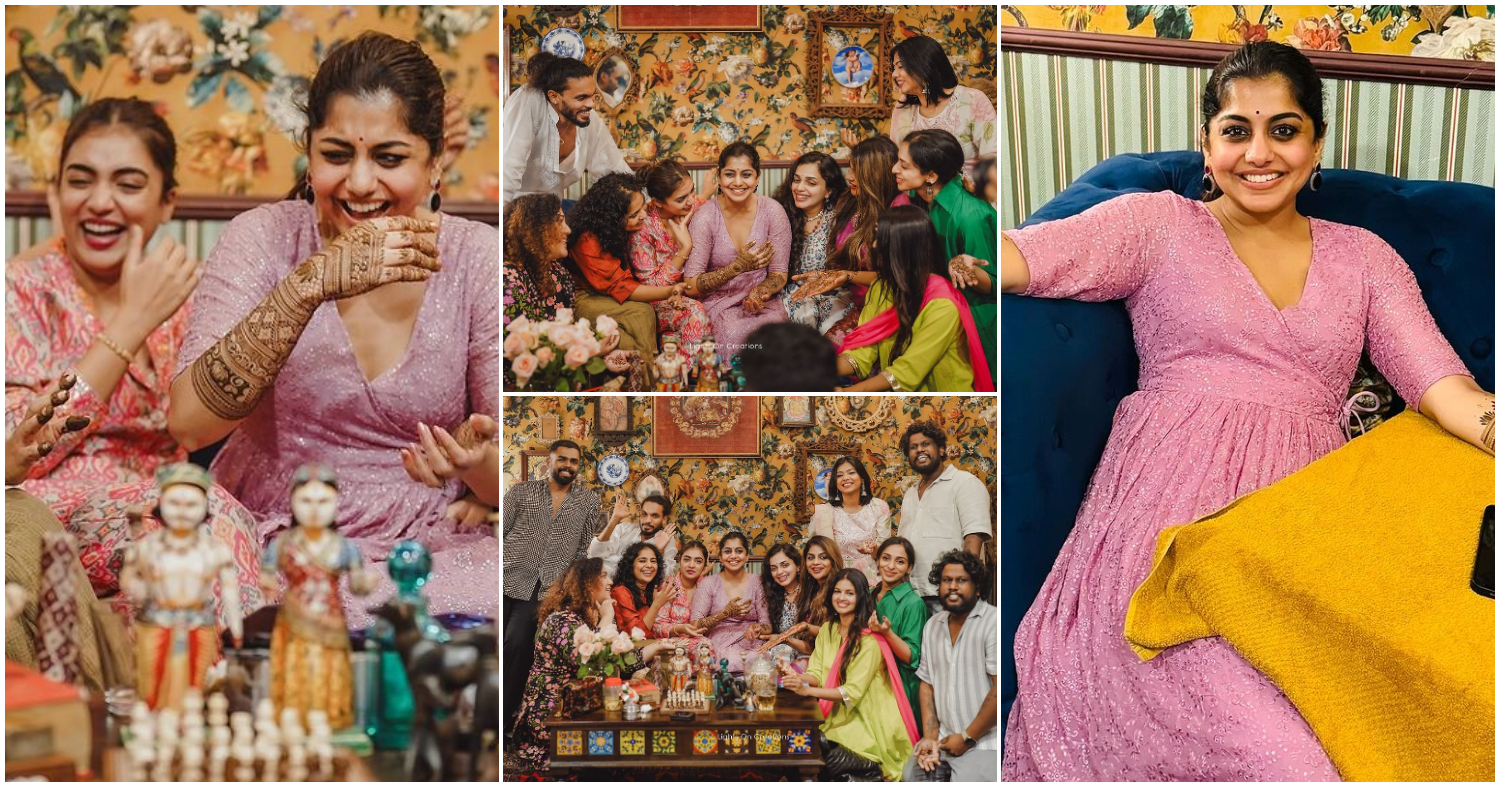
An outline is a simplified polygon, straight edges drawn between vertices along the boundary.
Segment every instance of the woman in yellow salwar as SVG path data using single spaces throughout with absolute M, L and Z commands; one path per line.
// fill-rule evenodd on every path
M 915 719 L 903 691 L 892 688 L 899 675 L 896 659 L 884 637 L 874 635 L 867 626 L 874 614 L 874 603 L 863 571 L 845 568 L 834 576 L 825 604 L 828 623 L 820 630 L 806 671 L 801 674 L 789 668 L 783 670 L 783 686 L 800 695 L 816 698 L 826 720 L 820 728 L 819 740 L 826 765 L 821 779 L 831 780 L 839 777 L 901 779 L 902 768 L 919 739 Z
M 340 576 L 349 572 L 351 591 L 360 596 L 372 589 L 375 577 L 364 569 L 362 557 L 353 542 L 332 531 L 338 500 L 338 481 L 331 468 L 313 463 L 300 467 L 293 477 L 291 496 L 292 529 L 276 537 L 262 556 L 262 579 L 266 593 L 274 593 L 277 573 L 287 578 L 287 586 L 274 628 L 271 643 L 271 698 L 278 711 L 291 707 L 304 714 L 314 709 L 326 712 L 330 726 L 336 730 L 352 725 L 352 674 L 349 638 L 338 587 Z

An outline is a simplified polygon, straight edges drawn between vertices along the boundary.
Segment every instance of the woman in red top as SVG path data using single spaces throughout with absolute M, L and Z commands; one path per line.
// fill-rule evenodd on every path
M 659 571 L 661 556 L 655 545 L 647 540 L 630 545 L 622 557 L 617 567 L 611 592 L 615 606 L 615 621 L 620 631 L 628 633 L 637 628 L 648 636 L 651 628 L 645 621 L 649 611 L 659 610 L 661 602 L 667 600 L 664 594 L 658 601 L 656 592 L 661 582 Z
M 656 351 L 656 313 L 652 303 L 680 296 L 684 288 L 682 282 L 672 286 L 647 286 L 636 280 L 629 266 L 630 255 L 629 236 L 644 226 L 646 199 L 639 179 L 632 174 L 612 173 L 599 179 L 573 208 L 567 219 L 571 232 L 567 243 L 570 257 L 578 272 L 575 317 L 589 319 L 593 325 L 601 315 L 608 315 L 618 321 L 620 336 L 619 349 L 639 352 L 645 368 L 649 370 Z

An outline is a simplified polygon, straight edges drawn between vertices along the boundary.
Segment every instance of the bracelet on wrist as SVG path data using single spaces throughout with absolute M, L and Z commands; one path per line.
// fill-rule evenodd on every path
M 116 355 L 128 366 L 132 363 L 132 355 L 128 352 L 118 343 L 109 337 L 105 332 L 102 331 L 95 337 L 101 344 Z

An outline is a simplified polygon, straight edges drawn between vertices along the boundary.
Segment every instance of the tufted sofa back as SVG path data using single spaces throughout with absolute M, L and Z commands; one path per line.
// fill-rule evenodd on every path
M 1070 531 L 1090 479 L 1101 456 L 1118 403 L 1137 388 L 1138 362 L 1123 302 L 1090 303 L 1006 296 L 1001 310 L 1002 554 L 1002 711 L 1007 716 L 1017 688 L 1013 655 L 1013 636 Z M 1325 169 L 1322 188 L 1300 193 L 1297 207 L 1302 214 L 1370 229 L 1397 250 L 1412 268 L 1438 326 L 1483 388 L 1494 391 L 1495 263 L 1494 189 L 1473 184 L 1404 180 L 1370 172 Z M 1191 198 L 1201 196 L 1202 154 L 1186 152 L 1117 155 L 1100 163 L 1039 209 L 1023 226 L 1073 215 L 1122 193 L 1170 190 Z

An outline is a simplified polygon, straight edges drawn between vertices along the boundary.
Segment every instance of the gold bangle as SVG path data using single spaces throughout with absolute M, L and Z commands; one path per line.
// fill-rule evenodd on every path
M 115 354 L 128 366 L 132 363 L 132 356 L 123 347 L 113 340 L 105 333 L 101 331 L 96 337 L 98 341 Z

